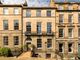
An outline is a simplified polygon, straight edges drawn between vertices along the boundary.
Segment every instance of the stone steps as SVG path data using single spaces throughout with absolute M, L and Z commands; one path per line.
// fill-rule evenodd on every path
M 20 59 L 24 59 L 31 58 L 31 51 L 27 51 L 29 52 L 24 52 L 17 58 Z

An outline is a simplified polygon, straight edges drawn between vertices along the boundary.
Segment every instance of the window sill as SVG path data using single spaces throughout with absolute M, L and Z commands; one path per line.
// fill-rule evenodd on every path
M 43 49 L 41 48 L 36 48 L 39 49 Z

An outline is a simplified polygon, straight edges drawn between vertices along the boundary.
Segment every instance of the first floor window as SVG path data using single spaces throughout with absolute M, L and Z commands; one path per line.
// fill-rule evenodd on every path
M 47 39 L 47 48 L 53 47 L 52 46 L 52 39 Z
M 37 33 L 40 34 L 41 32 L 41 22 L 38 22 L 37 25 Z
M 8 45 L 8 36 L 4 36 L 3 39 L 3 43 L 4 45 Z
M 27 22 L 26 25 L 26 29 L 27 33 L 31 33 L 31 22 Z
M 59 37 L 63 37 L 64 34 L 63 29 L 59 29 Z
M 73 22 L 73 14 L 69 14 L 68 17 L 68 21 L 71 25 Z
M 73 37 L 73 30 L 74 29 L 70 28 L 68 30 L 68 35 L 70 38 Z
M 14 30 L 19 30 L 19 21 L 18 20 L 14 20 Z
M 3 26 L 4 30 L 8 30 L 8 20 L 3 20 Z
M 37 48 L 41 48 L 42 46 L 42 40 L 41 39 L 37 39 Z
M 51 33 L 52 29 L 51 31 L 52 27 L 51 22 L 47 22 L 47 33 Z
M 78 37 L 80 37 L 80 28 L 78 28 Z
M 18 36 L 14 36 L 14 45 L 19 45 L 19 37 Z

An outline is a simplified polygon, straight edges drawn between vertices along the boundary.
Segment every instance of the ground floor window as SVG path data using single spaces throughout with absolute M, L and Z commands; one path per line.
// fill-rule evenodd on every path
M 80 58 L 80 42 L 78 45 L 78 55 Z
M 19 37 L 18 36 L 14 36 L 14 45 L 19 45 Z
M 37 39 L 37 48 L 41 48 L 42 46 L 42 39 Z
M 8 45 L 8 36 L 4 36 L 3 39 L 3 43 L 4 45 Z
M 72 43 L 68 43 L 68 52 L 72 52 Z
M 63 43 L 59 43 L 59 52 L 63 52 Z
M 52 39 L 47 39 L 47 48 L 51 48 L 52 46 Z

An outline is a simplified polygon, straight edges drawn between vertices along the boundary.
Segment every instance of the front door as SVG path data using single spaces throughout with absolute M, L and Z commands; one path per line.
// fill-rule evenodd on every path
M 30 51 L 29 45 L 31 45 L 31 42 L 28 42 L 26 43 L 27 47 L 27 51 Z

